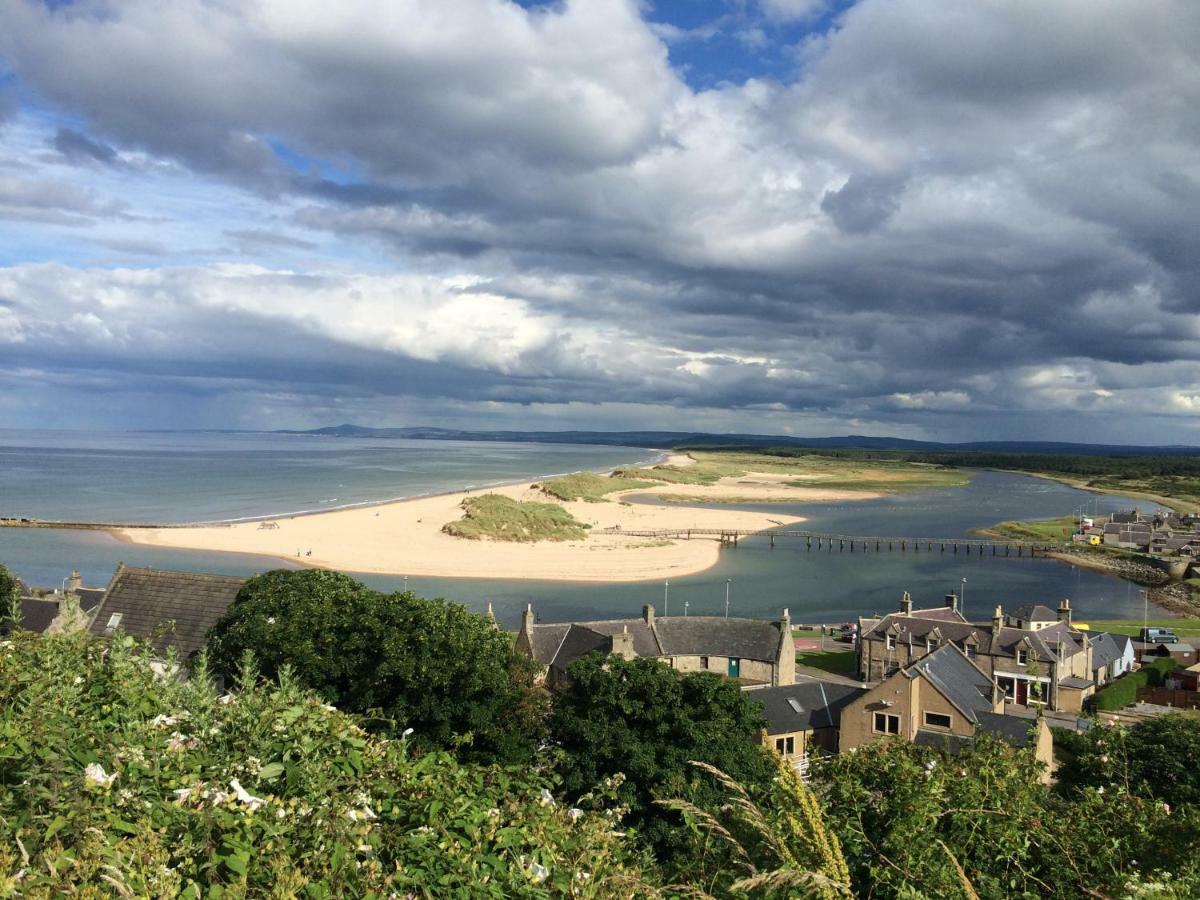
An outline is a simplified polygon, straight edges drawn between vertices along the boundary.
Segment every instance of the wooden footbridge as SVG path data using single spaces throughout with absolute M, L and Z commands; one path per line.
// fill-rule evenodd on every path
M 1044 542 L 1010 541 L 956 537 L 948 538 L 859 536 L 803 530 L 782 529 L 763 531 L 707 528 L 640 530 L 609 528 L 595 533 L 675 540 L 716 539 L 722 544 L 737 547 L 740 538 L 758 536 L 766 538 L 773 549 L 777 538 L 803 539 L 808 550 L 850 552 L 918 552 L 1002 556 L 1032 556 L 1062 549 L 1060 544 Z

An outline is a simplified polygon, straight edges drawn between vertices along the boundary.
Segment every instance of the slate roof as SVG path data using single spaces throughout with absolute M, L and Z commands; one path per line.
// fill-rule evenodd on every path
M 977 733 L 983 731 L 991 733 L 1015 747 L 1025 747 L 1029 742 L 1035 721 L 1027 718 L 988 712 L 981 714 L 977 726 Z M 919 728 L 914 737 L 914 743 L 956 754 L 972 746 L 975 736 L 956 735 L 951 733 L 931 729 Z
M 962 646 L 973 636 L 979 653 L 996 656 L 1014 656 L 1016 647 L 1022 640 L 1026 640 L 1028 648 L 1036 653 L 1038 659 L 1048 663 L 1058 661 L 1056 646 L 1059 640 L 1063 641 L 1064 656 L 1071 656 L 1085 648 L 1087 637 L 1064 622 L 1059 622 L 1036 631 L 1003 625 L 998 630 L 991 624 L 975 624 L 942 620 L 915 614 L 908 616 L 894 612 L 886 616 L 871 627 L 864 629 L 863 640 L 882 640 L 889 634 L 894 635 L 898 643 L 924 644 L 935 628 L 943 642 L 950 641 Z
M 752 690 L 745 695 L 749 700 L 762 702 L 764 709 L 763 713 L 768 723 L 768 734 L 772 735 L 793 732 L 809 731 L 817 728 L 838 727 L 842 709 L 868 690 L 856 686 L 813 679 L 791 685 Z
M 954 647 L 945 644 L 904 670 L 905 676 L 911 678 L 922 675 L 960 711 L 970 721 L 978 723 L 980 714 L 993 711 L 992 694 L 993 685 L 990 678 Z
M 1042 604 L 1027 604 L 1009 613 L 1009 617 L 1015 619 L 1032 622 L 1057 621 L 1058 617 L 1054 611 Z
M 102 601 L 106 592 L 106 588 L 80 588 L 74 592 L 78 599 L 79 605 L 81 610 L 86 613 L 92 612 Z
M 1069 676 L 1059 680 L 1059 686 L 1071 689 L 1081 690 L 1094 685 L 1095 681 L 1076 676 Z
M 632 641 L 634 652 L 640 657 L 685 656 L 718 656 L 775 662 L 783 635 L 778 623 L 751 619 L 694 616 L 690 617 L 656 617 L 652 626 L 642 617 L 626 619 L 534 625 L 532 635 L 533 657 L 545 665 L 563 670 L 577 659 L 595 650 L 609 650 L 612 636 L 628 631 Z
M 58 601 L 54 600 L 29 597 L 21 597 L 19 601 L 21 619 L 20 624 L 21 629 L 32 632 L 44 632 L 58 615 L 59 611 Z M 0 634 L 7 635 L 11 630 L 6 609 L 0 619 Z
M 1110 634 L 1103 632 L 1095 635 L 1091 642 L 1093 655 L 1093 662 L 1092 667 L 1094 671 L 1106 668 L 1113 662 L 1120 658 L 1122 654 L 1116 642 Z
M 106 636 L 118 628 L 128 634 L 151 640 L 156 653 L 164 656 L 169 647 L 176 647 L 181 657 L 187 658 L 204 646 L 208 632 L 233 601 L 246 579 L 237 577 L 119 566 L 94 616 L 90 629 L 92 634 Z M 161 635 L 155 636 L 155 631 L 165 629 Z

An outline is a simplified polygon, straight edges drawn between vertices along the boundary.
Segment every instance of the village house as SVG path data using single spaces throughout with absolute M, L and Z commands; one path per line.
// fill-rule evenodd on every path
M 186 660 L 205 646 L 208 633 L 235 599 L 246 579 L 238 577 L 129 567 L 119 564 L 91 623 L 90 630 L 93 635 L 110 637 L 119 631 L 149 641 L 158 657 L 163 658 L 173 649 L 181 660 Z
M 947 644 L 953 644 L 995 683 L 1003 700 L 1014 706 L 1043 706 L 1056 711 L 1080 712 L 1095 689 L 1091 645 L 1086 634 L 1072 626 L 1070 602 L 1064 598 L 1056 613 L 1042 605 L 1026 605 L 1007 615 L 997 605 L 991 623 L 969 623 L 959 612 L 957 595 L 949 594 L 943 607 L 914 610 L 910 594 L 903 593 L 899 611 L 880 618 L 859 618 L 858 669 L 860 679 L 875 682 L 889 677 Z
M 972 662 L 959 647 L 949 642 L 893 673 L 881 683 L 851 699 L 840 712 L 839 749 L 844 752 L 859 748 L 875 740 L 895 738 L 956 753 L 971 744 L 981 733 L 990 733 L 1020 748 L 1033 744 L 1037 759 L 1047 766 L 1047 778 L 1052 760 L 1052 736 L 1043 716 L 1021 716 L 1005 714 L 1005 702 L 993 677 Z
M 60 587 L 41 589 L 34 589 L 17 580 L 19 600 L 18 614 L 21 628 L 26 631 L 55 634 L 86 630 L 91 620 L 91 616 L 104 595 L 104 588 L 86 588 L 78 570 L 73 570 Z M 0 618 L 0 636 L 6 635 L 11 629 L 11 622 Z
M 552 687 L 562 682 L 571 663 L 593 652 L 617 655 L 627 659 L 638 657 L 656 658 L 682 672 L 706 671 L 737 679 L 745 685 L 786 686 L 795 682 L 795 649 L 788 610 L 779 621 L 697 616 L 658 617 L 652 604 L 644 606 L 642 616 L 638 618 L 573 623 L 537 624 L 531 603 L 524 612 L 515 647 L 546 667 L 546 683 Z
M 1132 639 L 1125 635 L 1100 632 L 1091 636 L 1092 656 L 1092 677 L 1098 687 L 1112 681 L 1131 671 L 1135 664 L 1135 653 Z
M 799 762 L 815 751 L 833 754 L 839 751 L 839 725 L 842 711 L 852 700 L 867 692 L 864 687 L 820 680 L 805 676 L 798 676 L 794 684 L 748 691 L 747 697 L 764 705 L 763 713 L 768 725 L 762 741 L 785 757 Z

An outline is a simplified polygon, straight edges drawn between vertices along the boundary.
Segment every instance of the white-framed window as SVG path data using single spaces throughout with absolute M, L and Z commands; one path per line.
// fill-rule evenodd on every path
M 1016 661 L 1018 666 L 1023 666 L 1028 664 L 1028 651 L 1019 649 L 1016 652 Z
M 789 736 L 785 738 L 776 738 L 775 743 L 776 749 L 781 755 L 788 756 L 794 755 L 794 736 Z
M 873 732 L 880 734 L 899 735 L 900 717 L 897 715 L 875 712 L 873 719 Z
M 944 728 L 949 729 L 951 726 L 951 715 L 926 711 L 924 714 L 924 722 L 925 726 L 939 728 Z
M 896 647 L 896 639 L 894 635 L 886 635 L 886 650 L 894 650 Z
M 926 640 L 926 652 L 931 652 L 936 649 L 937 649 L 939 642 L 937 638 L 927 637 Z
M 964 649 L 966 657 L 973 660 L 977 658 L 977 647 L 973 644 L 967 644 Z
M 997 685 L 1004 697 L 1009 702 L 1015 702 L 1016 698 L 1016 680 L 1012 678 L 1004 677 L 997 678 Z

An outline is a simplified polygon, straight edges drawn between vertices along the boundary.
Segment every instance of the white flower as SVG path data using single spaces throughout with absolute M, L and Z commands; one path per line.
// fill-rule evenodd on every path
M 263 798 L 255 797 L 249 794 L 240 784 L 237 778 L 230 780 L 230 787 L 234 790 L 234 794 L 238 801 L 250 807 L 251 812 L 255 811 L 266 802 Z
M 266 619 L 267 624 L 272 625 L 274 625 L 276 621 L 275 617 L 271 616 Z
M 155 727 L 165 727 L 175 725 L 178 721 L 176 717 L 163 714 L 159 714 L 152 720 L 150 724 Z
M 218 702 L 224 705 L 229 705 L 235 702 L 235 698 L 233 694 L 228 693 L 218 698 Z
M 85 768 L 85 775 L 88 780 L 100 786 L 105 787 L 111 786 L 118 776 L 119 773 L 107 774 L 103 766 L 97 763 L 90 763 Z
M 539 883 L 545 880 L 549 874 L 549 869 L 535 862 L 531 864 L 530 871 L 532 879 L 535 883 Z
M 550 805 L 554 803 L 554 797 L 548 789 L 542 788 L 539 793 L 539 800 L 542 805 Z
M 337 708 L 333 705 L 329 704 L 323 704 L 321 708 L 328 712 L 336 712 Z
M 571 822 L 575 822 L 584 815 L 583 810 L 576 808 L 570 808 L 567 814 Z
M 487 811 L 487 815 L 491 818 L 500 818 L 500 810 L 497 808 L 491 808 Z
M 193 788 L 180 788 L 172 791 L 176 798 L 176 801 L 182 803 L 191 796 L 193 792 Z
M 925 769 L 927 774 L 931 774 L 936 767 L 937 763 L 936 760 L 930 759 L 925 765 Z
M 1164 801 L 1161 805 L 1164 812 L 1168 814 L 1171 812 L 1171 808 L 1169 804 Z
M 366 821 L 378 818 L 369 805 L 364 804 L 361 810 L 347 810 L 346 816 L 353 821 Z
M 83 676 L 76 676 L 73 680 L 73 685 L 81 685 L 84 681 Z
M 195 739 L 183 735 L 178 732 L 174 732 L 168 739 L 167 744 L 167 749 L 173 751 L 179 751 L 191 746 L 195 743 Z
M 414 731 L 413 727 L 409 727 L 404 730 L 402 734 L 402 739 L 407 739 Z

